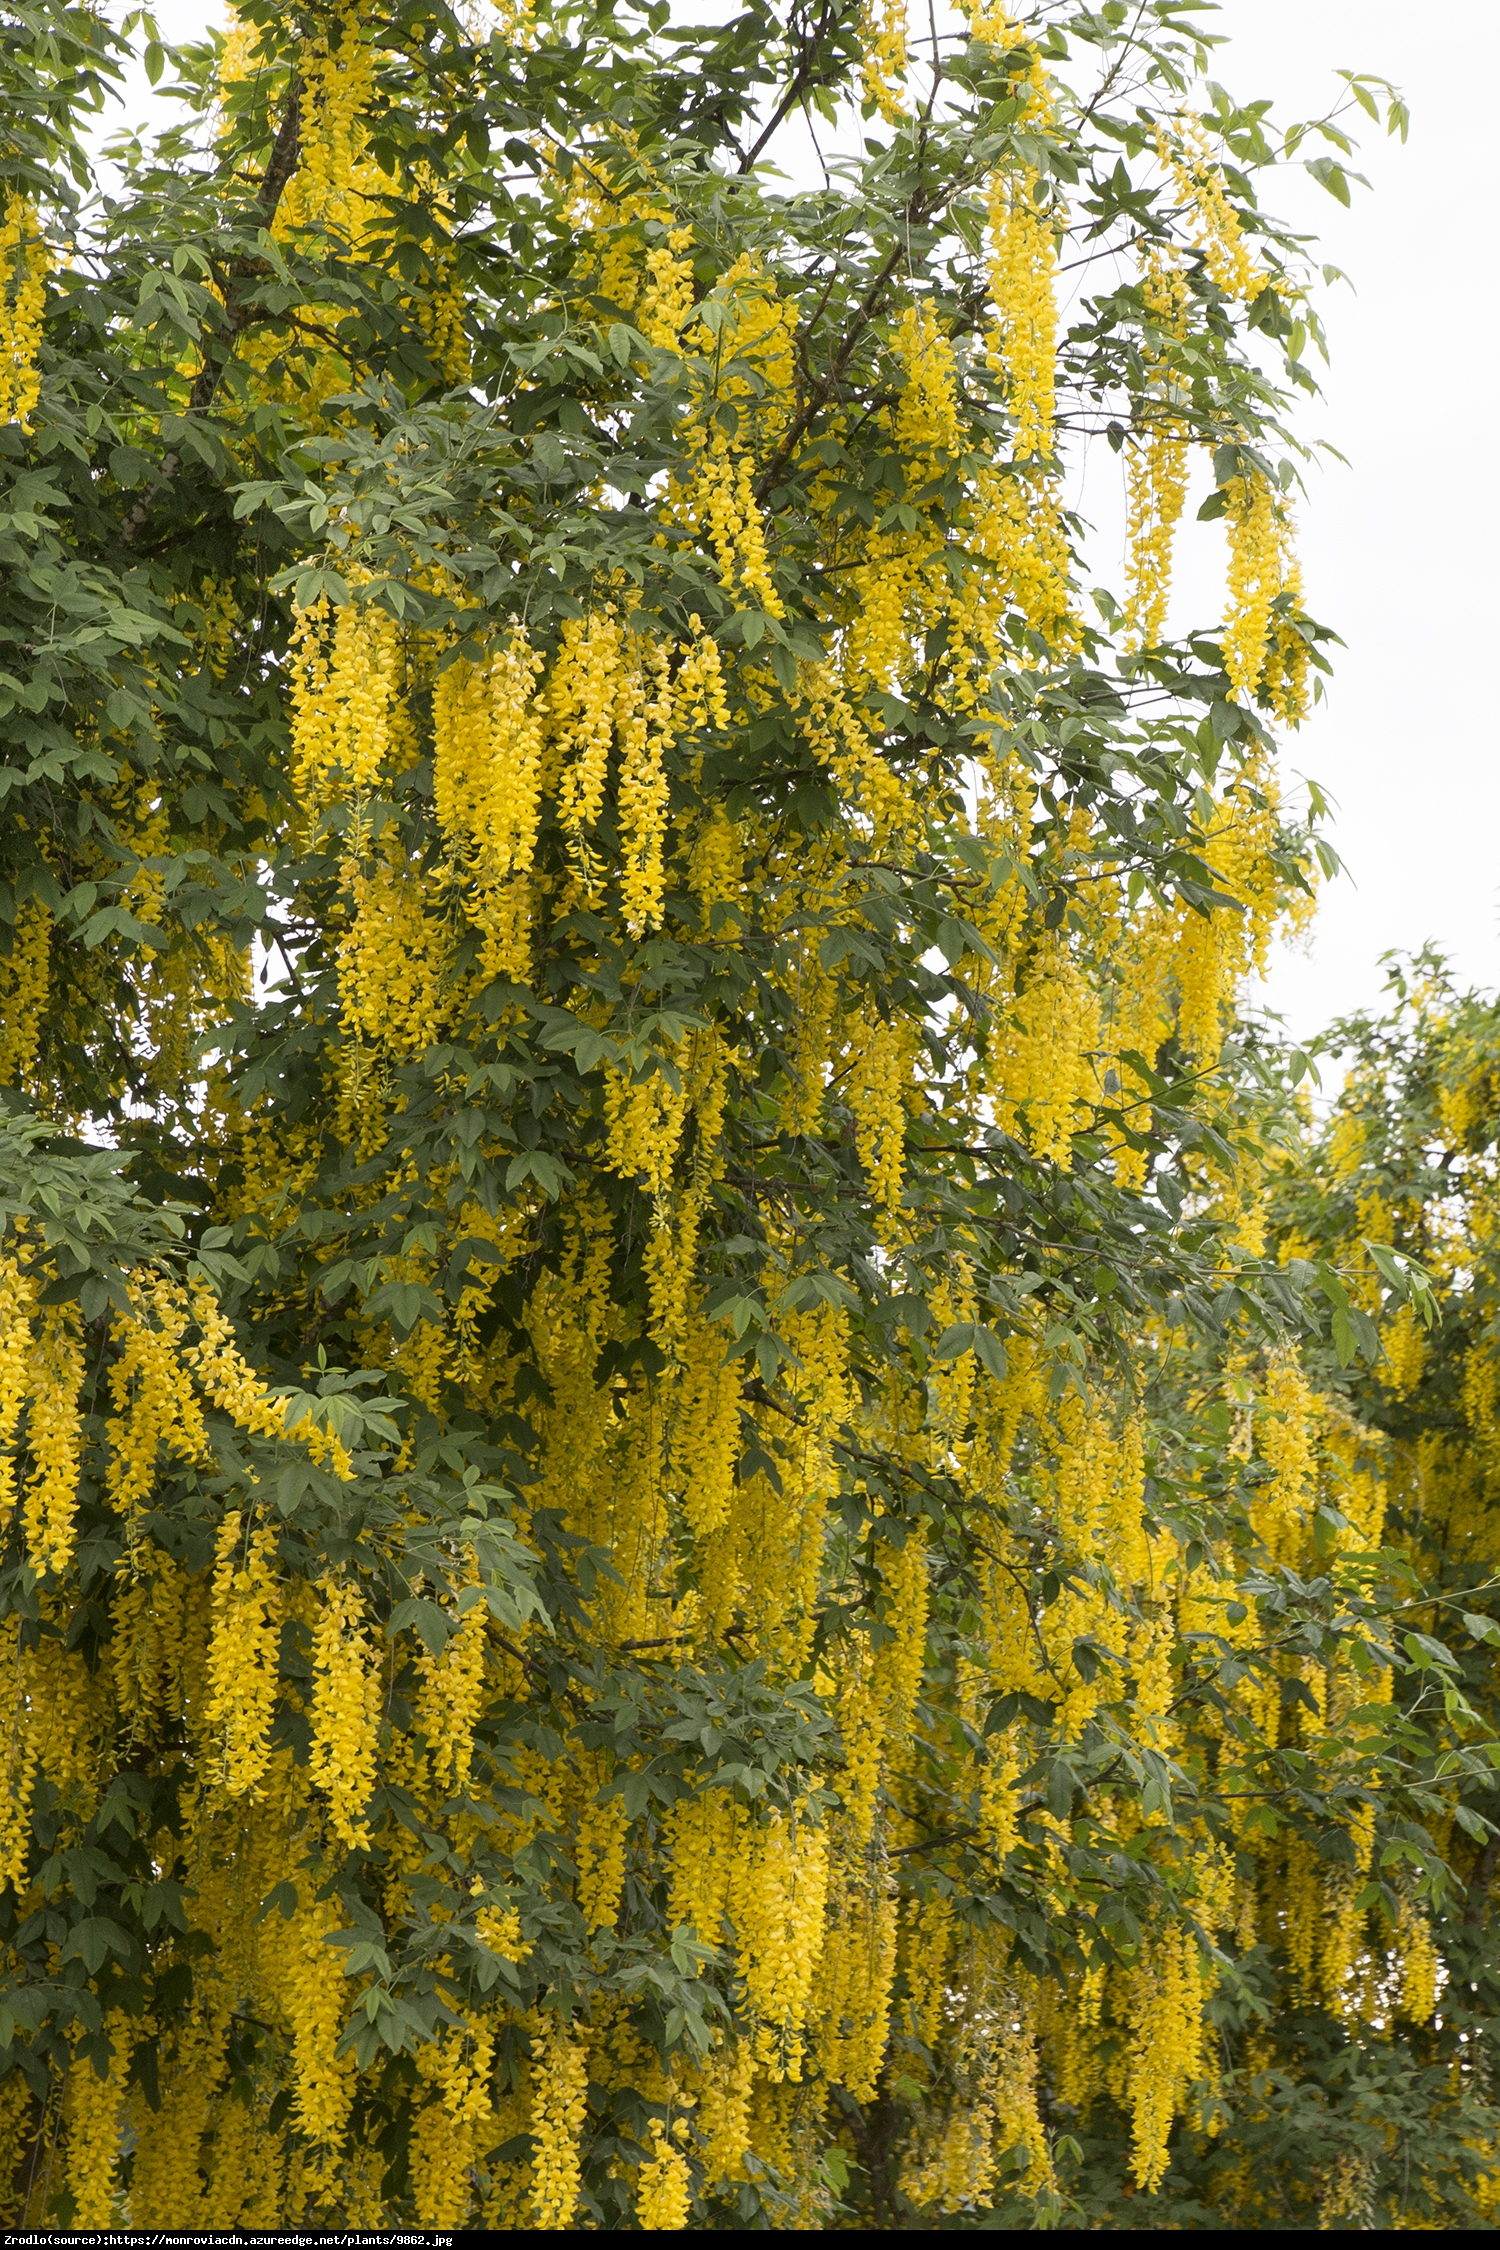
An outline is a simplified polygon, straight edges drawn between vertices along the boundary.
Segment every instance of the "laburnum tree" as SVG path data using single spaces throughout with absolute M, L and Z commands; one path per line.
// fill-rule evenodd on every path
M 1306 613 L 1292 542 L 1299 442 L 1287 418 L 1319 334 L 1305 244 L 1261 210 L 1256 176 L 1293 159 L 1348 196 L 1338 116 L 1280 131 L 1217 87 L 1201 9 L 1050 0 L 907 25 L 899 0 L 758 0 L 716 25 L 590 0 L 473 12 L 244 2 L 221 33 L 167 49 L 149 16 L 13 5 L 1 19 L 0 616 L 0 1464 L 6 1797 L 0 1813 L 0 2168 L 13 2224 L 695 2229 L 1482 2221 L 1498 2159 L 1473 1905 L 1492 1871 L 1490 1722 L 1435 1620 L 1468 1554 L 1415 1529 L 1427 1478 L 1468 1508 L 1496 1410 L 1475 1374 L 1463 1438 L 1443 1422 L 1475 1299 L 1426 1234 L 1456 1224 L 1412 1124 L 1399 1193 L 1319 1145 L 1285 1061 L 1236 1019 L 1238 989 L 1330 857 L 1280 795 L 1275 738 L 1302 718 L 1331 636 Z M 1195 470 L 1227 540 L 1226 613 L 1169 637 L 1173 537 Z M 1128 559 L 1117 593 L 1087 563 L 1069 475 L 1090 440 L 1123 479 Z M 133 53 L 181 121 L 107 138 Z M 1340 101 L 1400 125 L 1391 90 L 1349 76 Z

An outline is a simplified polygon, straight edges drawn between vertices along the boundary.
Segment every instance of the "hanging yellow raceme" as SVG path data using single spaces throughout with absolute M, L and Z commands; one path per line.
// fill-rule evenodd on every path
M 365 1810 L 375 1782 L 375 1735 L 381 1699 L 379 1675 L 367 1631 L 364 1606 L 358 1588 L 347 1580 L 326 1577 L 319 1586 L 320 1600 L 313 1636 L 313 1663 L 311 1780 L 328 1798 L 329 1822 L 336 1836 L 352 1849 L 368 1848 L 371 1839 Z
M 569 619 L 564 625 L 549 696 L 553 717 L 555 756 L 559 764 L 558 811 L 575 876 L 585 899 L 594 900 L 602 882 L 605 868 L 589 838 L 602 812 L 617 713 L 622 705 L 628 714 L 634 700 L 623 629 L 611 610 L 580 622 Z
M 1181 342 L 1186 336 L 1188 294 L 1185 281 L 1177 267 L 1157 253 L 1148 261 L 1141 283 L 1145 309 L 1163 341 L 1150 356 L 1154 364 L 1150 422 L 1133 441 L 1127 455 L 1127 532 L 1129 567 L 1126 625 L 1129 646 L 1154 647 L 1164 637 L 1171 586 L 1174 536 L 1186 500 L 1189 456 L 1183 421 L 1171 411 L 1171 376 L 1166 355 L 1171 342 Z
M 637 937 L 661 925 L 665 880 L 664 858 L 669 790 L 665 761 L 673 743 L 673 704 L 667 651 L 653 642 L 641 654 L 641 692 L 619 724 L 620 770 L 619 784 L 621 909 L 626 931 Z
M 581 2042 L 555 2021 L 544 2032 L 539 2025 L 535 2034 L 530 2127 L 534 2143 L 531 2188 L 532 2223 L 540 2230 L 560 2230 L 572 2226 L 580 2189 L 579 2139 L 587 2110 L 587 2054 Z
M 294 782 L 309 812 L 318 811 L 336 792 L 357 807 L 376 789 L 391 748 L 399 643 L 395 619 L 380 606 L 351 597 L 336 608 L 321 594 L 308 608 L 295 612 L 290 660 L 290 708 Z
M 440 667 L 432 688 L 434 800 L 441 832 L 482 887 L 531 869 L 538 830 L 544 705 L 536 691 L 543 660 L 531 647 L 524 629 L 518 629 L 505 648 L 478 664 L 461 657 Z
M 1138 2184 L 1149 2191 L 1157 2186 L 1166 2168 L 1170 2128 L 1185 2093 L 1202 2074 L 1203 2024 L 1203 1982 L 1200 1949 L 1191 1931 L 1173 1930 L 1143 1944 L 1139 1964 L 1124 1974 L 1130 2039 L 1127 2085 L 1133 2128 L 1132 2169 Z
M 906 113 L 904 96 L 907 70 L 907 19 L 906 0 L 863 0 L 859 28 L 864 98 L 888 124 L 897 123 Z
M 999 602 L 980 631 L 980 641 L 998 654 L 997 627 L 1006 607 L 1013 605 L 1055 645 L 1071 645 L 1078 637 L 1068 591 L 1070 559 L 1057 478 L 1051 466 L 1055 448 L 1058 237 L 1065 217 L 1032 164 L 1019 164 L 996 171 L 988 183 L 988 279 L 995 317 L 985 339 L 986 361 L 1002 385 L 1011 423 L 1011 464 L 987 466 L 976 478 L 972 542 L 1000 576 Z M 1027 129 L 1045 134 L 1053 123 L 1053 97 L 1039 58 L 1034 58 L 1024 80 Z M 1023 33 L 1001 9 L 987 31 L 1005 49 L 1018 43 Z
M 223 1732 L 223 1787 L 231 1797 L 254 1789 L 265 1773 L 270 1754 L 270 1732 L 278 1684 L 278 1647 L 282 1608 L 274 1570 L 275 1536 L 271 1529 L 246 1530 L 239 1510 L 227 1513 L 219 1530 L 213 1588 L 214 1625 L 208 1667 L 210 1698 L 206 1715 L 209 1725 Z
M 807 2052 L 808 2015 L 816 1968 L 824 1940 L 828 1865 L 827 1834 L 806 1820 L 774 1813 L 767 1823 L 745 1822 L 737 1835 L 728 1884 L 728 1909 L 736 1931 L 736 1959 L 745 1987 L 757 2058 L 773 2082 L 801 2080 Z
M 33 898 L 18 905 L 10 934 L 10 951 L 0 957 L 0 1084 L 27 1088 L 35 1069 L 49 996 L 52 916 L 42 902 Z
M 46 279 L 52 259 L 34 206 L 13 188 L 5 193 L 3 218 L 0 222 L 0 424 L 17 423 L 27 428 L 40 396 L 40 376 L 37 358 L 44 314 Z
M 1254 698 L 1265 668 L 1273 602 L 1281 589 L 1283 540 L 1277 505 L 1265 478 L 1257 472 L 1231 478 L 1226 488 L 1225 516 L 1229 537 L 1228 603 L 1223 635 L 1224 657 L 1234 701 L 1249 702 Z
M 365 140 L 364 122 L 374 91 L 374 63 L 369 44 L 362 38 L 360 10 L 349 7 L 337 13 L 330 24 L 304 50 L 302 65 L 307 113 L 299 183 L 302 221 L 351 232 L 359 218 L 353 190 Z
M 369 870 L 351 858 L 342 869 L 355 912 L 338 945 L 340 995 L 346 1035 L 365 1048 L 401 1056 L 418 1054 L 442 1032 L 453 1005 L 450 930 L 429 908 L 428 888 L 422 867 L 384 855 Z
M 637 2224 L 644 2231 L 681 2231 L 687 2226 L 691 2204 L 691 2186 L 688 2165 L 680 2147 L 676 2146 L 660 2120 L 651 2120 L 651 2158 L 640 2170 L 636 2209 Z M 687 2127 L 682 2122 L 677 2129 L 685 2134 Z
M 1056 379 L 1056 305 L 1057 219 L 1040 199 L 1041 185 L 1035 173 L 1028 168 L 994 175 L 989 187 L 989 280 L 997 318 L 986 344 L 989 361 L 1005 381 L 1012 426 L 1012 451 L 1017 462 L 1046 457 L 1053 451 Z
M 23 1271 L 17 1259 L 9 1253 L 0 1255 L 0 1512 L 8 1517 L 17 1500 L 15 1449 L 22 1419 L 30 1394 L 34 1340 L 34 1315 L 39 1292 L 35 1278 Z
M 28 1375 L 31 1402 L 27 1435 L 34 1466 L 24 1494 L 23 1512 L 28 1558 L 39 1572 L 61 1572 L 72 1558 L 75 1543 L 74 1524 L 80 1468 L 80 1394 L 84 1371 L 82 1325 L 75 1304 L 46 1307 L 40 1318 Z
M 1165 124 L 1157 129 L 1157 151 L 1164 168 L 1169 172 L 1190 216 L 1195 243 L 1202 250 L 1209 279 L 1229 298 L 1249 303 L 1267 284 L 1267 276 L 1255 265 L 1238 216 L 1229 200 L 1221 166 L 1214 160 L 1202 120 L 1183 111 L 1169 129 Z

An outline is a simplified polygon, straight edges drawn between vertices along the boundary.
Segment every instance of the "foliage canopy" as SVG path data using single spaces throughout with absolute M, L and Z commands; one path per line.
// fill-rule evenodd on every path
M 1301 719 L 1330 636 L 1304 609 L 1290 523 L 1299 448 L 1286 418 L 1318 334 L 1305 247 L 1258 207 L 1256 174 L 1296 155 L 1347 199 L 1338 122 L 1273 130 L 1208 79 L 1210 40 L 1179 1 L 978 9 L 923 48 L 896 5 L 752 5 L 717 26 L 585 1 L 489 15 L 243 3 L 225 34 L 168 50 L 150 20 L 42 4 L 5 14 L 0 922 L 0 1447 L 8 1793 L 0 1834 L 0 2168 L 27 2223 L 737 2227 L 1083 2223 L 1247 2224 L 1483 2213 L 1494 2163 L 1472 1898 L 1490 1879 L 1490 1726 L 1429 1610 L 1483 1575 L 1423 1530 L 1438 1485 L 1466 1523 L 1495 1409 L 1472 1274 L 1424 1136 L 1433 1099 L 1487 1182 L 1485 1015 L 1428 1011 L 1394 1059 L 1376 1029 L 1322 1152 L 1285 1059 L 1235 1019 L 1238 986 L 1332 857 L 1281 803 L 1273 735 Z M 1169 636 L 1172 537 L 1198 460 L 1229 543 L 1224 620 Z M 1095 583 L 1064 478 L 1090 438 L 1122 459 L 1129 584 Z M 135 43 L 182 122 L 99 149 L 99 121 Z

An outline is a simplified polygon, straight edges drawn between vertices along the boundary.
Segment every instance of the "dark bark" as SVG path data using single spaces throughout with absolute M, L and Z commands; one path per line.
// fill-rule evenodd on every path
M 897 2178 L 897 2149 L 904 2123 L 904 2114 L 900 2105 L 883 2092 L 851 2122 L 858 2162 L 869 2181 L 870 2222 L 876 2229 L 897 2230 L 905 2228 L 906 2218 L 898 2199 Z

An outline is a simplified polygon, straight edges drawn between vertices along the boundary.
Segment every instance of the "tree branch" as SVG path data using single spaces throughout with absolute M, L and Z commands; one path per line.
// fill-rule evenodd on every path
M 271 228 L 282 196 L 297 167 L 302 143 L 302 80 L 294 71 L 288 90 L 287 102 L 257 198 L 263 227 Z M 208 412 L 240 335 L 251 321 L 249 306 L 226 304 L 227 322 L 216 334 L 205 329 L 200 347 L 200 366 L 190 391 L 186 411 L 190 417 Z M 121 526 L 121 545 L 130 548 L 165 488 L 174 479 L 181 465 L 181 453 L 174 448 L 163 457 L 157 483 L 134 503 Z M 231 281 L 247 278 L 249 266 L 240 260 L 232 270 Z
M 820 75 L 814 67 L 819 50 L 830 28 L 830 10 L 825 1 L 821 16 L 802 48 L 796 69 L 785 93 L 762 132 L 741 159 L 738 169 L 742 175 L 748 172 L 788 115 L 820 81 Z
M 825 376 L 817 383 L 805 404 L 796 412 L 777 450 L 756 482 L 755 497 L 763 503 L 816 416 L 832 395 L 873 317 L 886 287 L 906 253 L 904 243 L 899 241 L 870 285 L 860 305 L 849 322 L 844 339 Z

